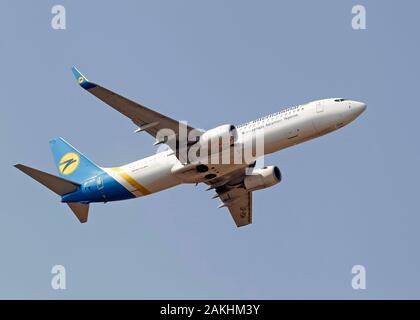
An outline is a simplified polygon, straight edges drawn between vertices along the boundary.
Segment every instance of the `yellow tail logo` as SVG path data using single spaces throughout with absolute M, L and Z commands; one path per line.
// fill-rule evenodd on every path
M 76 170 L 80 163 L 80 159 L 79 155 L 73 152 L 72 152 L 65 154 L 61 159 L 59 163 L 59 170 L 61 174 L 66 175 L 70 174 Z

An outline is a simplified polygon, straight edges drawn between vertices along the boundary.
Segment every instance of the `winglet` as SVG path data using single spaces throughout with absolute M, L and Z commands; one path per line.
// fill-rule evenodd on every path
M 76 79 L 81 87 L 87 90 L 91 89 L 96 87 L 96 84 L 89 82 L 89 81 L 76 67 L 72 67 L 72 71 Z

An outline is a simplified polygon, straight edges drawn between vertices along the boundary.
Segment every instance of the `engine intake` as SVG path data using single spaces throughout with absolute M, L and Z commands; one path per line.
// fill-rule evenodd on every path
M 212 154 L 220 152 L 229 148 L 236 142 L 238 137 L 236 127 L 231 124 L 227 124 L 209 130 L 204 133 L 200 138 L 199 142 L 202 149 L 205 150 L 210 150 L 209 154 Z
M 267 167 L 254 169 L 252 175 L 247 175 L 244 180 L 244 185 L 246 190 L 253 191 L 267 188 L 272 186 L 280 182 L 282 178 L 280 170 L 277 166 L 269 166 Z

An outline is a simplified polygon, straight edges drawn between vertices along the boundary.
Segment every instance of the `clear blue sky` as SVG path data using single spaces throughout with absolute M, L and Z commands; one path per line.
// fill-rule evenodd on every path
M 0 129 L 1 155 L 0 298 L 280 298 L 420 298 L 420 242 L 418 121 L 420 114 L 418 98 L 420 5 L 417 1 L 124 1 L 112 4 L 104 1 L 62 1 L 2 1 L 0 5 L 1 99 Z M 124 202 L 92 205 L 89 223 L 81 225 L 58 197 L 11 166 L 18 161 L 56 174 L 48 143 L 51 138 L 61 135 L 99 164 L 105 166 L 120 165 L 154 153 L 153 140 L 147 134 L 133 134 L 135 127 L 130 121 L 78 87 L 69 70 L 75 64 L 90 79 L 168 115 L 204 129 L 227 123 L 238 124 L 279 110 L 283 107 L 321 98 L 341 96 L 367 102 L 368 110 L 352 124 L 332 134 L 267 157 L 266 163 L 280 166 L 284 179 L 280 185 L 254 194 L 254 225 L 237 230 L 227 210 L 220 210 L 204 186 L 185 185 L 144 198 Z M 367 8 L 367 31 L 354 31 L 351 27 L 351 7 L 360 3 Z M 51 267 L 57 264 L 65 265 L 67 272 L 67 291 L 54 291 L 51 287 Z M 367 272 L 367 291 L 354 291 L 351 286 L 351 267 L 357 264 L 365 265 Z M 51 29 L 51 6 L 61 4 L 67 8 L 67 29 L 59 31 Z

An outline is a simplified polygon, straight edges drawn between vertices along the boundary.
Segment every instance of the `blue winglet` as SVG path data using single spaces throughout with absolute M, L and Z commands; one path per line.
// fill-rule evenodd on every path
M 75 67 L 72 67 L 72 71 L 76 79 L 81 87 L 87 90 L 90 89 L 95 88 L 97 85 L 93 83 L 89 82 L 89 81 L 86 77 L 81 74 L 79 70 Z

